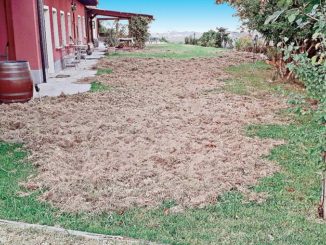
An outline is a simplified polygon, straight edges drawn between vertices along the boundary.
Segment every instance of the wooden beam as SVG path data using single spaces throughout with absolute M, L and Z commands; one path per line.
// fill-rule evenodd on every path
M 122 12 L 114 11 L 99 9 L 88 8 L 87 10 L 89 14 L 95 17 L 96 16 L 103 16 L 114 17 L 122 19 L 130 19 L 133 17 L 138 17 L 138 16 L 142 17 L 146 17 L 153 20 L 155 18 L 151 15 L 142 14 L 132 13 Z
M 112 17 L 110 18 L 98 18 L 97 17 L 98 21 L 104 21 L 115 20 L 119 20 L 122 18 L 118 18 L 114 17 L 116 18 Z

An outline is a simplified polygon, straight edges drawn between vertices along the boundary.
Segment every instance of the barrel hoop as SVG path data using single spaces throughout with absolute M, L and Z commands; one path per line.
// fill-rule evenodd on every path
M 0 68 L 0 74 L 10 74 L 15 73 L 13 74 L 18 73 L 30 73 L 30 71 L 25 69 L 26 70 L 21 69 L 23 70 L 13 70 L 15 69 L 11 70 L 1 70 Z
M 31 91 L 27 91 L 29 92 L 14 93 L 0 93 L 0 98 L 1 96 L 6 97 L 21 96 L 28 95 L 32 93 Z
M 0 62 L 0 67 L 8 68 L 15 67 L 29 67 L 29 65 L 27 64 L 22 63 L 22 64 L 15 63 L 11 64 L 4 64 Z
M 4 66 L 0 65 L 0 69 L 4 69 L 2 70 L 9 69 L 25 69 L 29 70 L 30 68 L 30 67 L 26 65 L 22 66 L 24 65 L 14 66 Z
M 29 76 L 25 76 L 27 77 L 20 77 L 6 78 L 1 78 L 0 76 L 0 83 L 3 81 L 9 81 L 24 80 L 31 80 L 31 77 Z
M 2 103 L 6 104 L 11 103 L 22 103 L 27 102 L 31 100 L 31 98 L 26 99 L 28 98 L 24 99 L 0 99 L 0 104 Z
M 12 66 L 17 67 L 25 67 L 29 66 L 28 62 L 2 62 L 4 61 L 0 62 L 0 67 L 14 67 Z

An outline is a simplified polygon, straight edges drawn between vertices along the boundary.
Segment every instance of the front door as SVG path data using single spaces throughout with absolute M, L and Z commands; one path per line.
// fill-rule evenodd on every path
M 52 40 L 51 28 L 50 15 L 50 11 L 48 6 L 44 6 L 44 14 L 45 28 L 46 36 L 45 34 L 46 40 L 47 53 L 48 65 L 48 73 L 53 73 L 55 72 L 54 63 L 53 47 Z

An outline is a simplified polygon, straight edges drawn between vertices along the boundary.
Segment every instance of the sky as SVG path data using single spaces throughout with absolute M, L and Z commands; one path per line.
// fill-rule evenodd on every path
M 230 31 L 237 31 L 241 24 L 238 18 L 233 15 L 237 12 L 226 4 L 220 5 L 216 5 L 214 0 L 99 0 L 100 3 L 98 7 L 105 9 L 126 12 L 149 14 L 154 15 L 155 20 L 151 25 L 151 32 L 157 32 L 161 33 L 171 31 L 191 31 L 202 32 L 219 27 L 226 27 Z

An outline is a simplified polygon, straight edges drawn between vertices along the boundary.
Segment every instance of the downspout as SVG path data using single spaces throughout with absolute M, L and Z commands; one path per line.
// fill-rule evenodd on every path
M 90 41 L 90 35 L 89 30 L 90 30 L 89 26 L 90 24 L 90 20 L 88 14 L 88 12 L 86 6 L 84 6 L 84 10 L 85 22 L 84 24 L 86 28 L 85 28 L 87 39 L 87 45 Z
M 77 35 L 76 28 L 75 11 L 77 11 L 73 9 L 74 4 L 75 4 L 74 0 L 72 0 L 71 5 L 72 9 L 73 25 L 73 31 L 74 35 L 73 39 L 75 40 L 73 40 L 76 45 L 77 43 L 77 37 L 78 39 Z
M 44 32 L 44 23 L 43 8 L 44 8 L 43 4 L 43 0 L 37 0 L 37 4 L 38 22 L 39 32 L 40 42 L 41 60 L 42 65 L 43 83 L 46 83 L 47 81 L 46 67 L 45 52 L 44 47 L 45 43 Z
M 4 3 L 5 19 L 6 23 L 7 39 L 7 44 L 6 48 L 7 52 L 7 60 L 15 60 L 16 58 L 15 47 L 13 33 L 11 30 L 12 30 L 12 9 L 11 2 L 5 0 L 3 1 Z M 10 13 L 9 15 L 7 14 Z
M 6 0 L 3 1 L 4 7 L 3 5 L 4 9 L 5 18 L 6 32 L 7 40 L 6 44 L 7 42 L 5 49 L 5 57 L 6 55 L 5 60 L 8 61 L 9 59 L 9 40 L 8 21 L 7 11 L 6 4 Z

